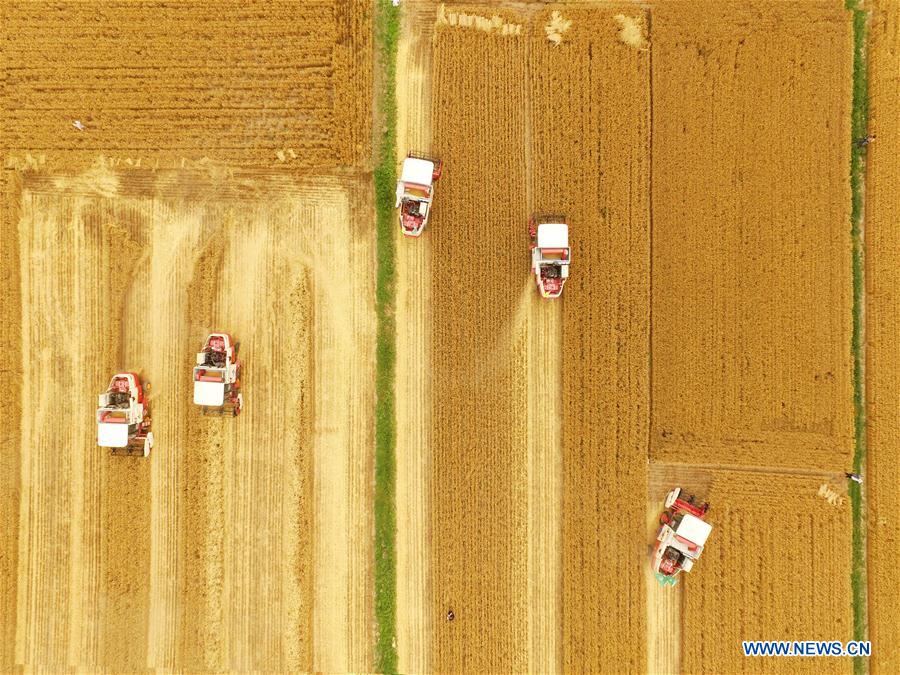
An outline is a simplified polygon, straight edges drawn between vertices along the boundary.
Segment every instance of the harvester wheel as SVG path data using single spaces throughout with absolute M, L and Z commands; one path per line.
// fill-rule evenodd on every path
M 669 525 L 672 521 L 671 515 L 667 512 L 663 512 L 659 518 L 659 523 L 662 525 Z

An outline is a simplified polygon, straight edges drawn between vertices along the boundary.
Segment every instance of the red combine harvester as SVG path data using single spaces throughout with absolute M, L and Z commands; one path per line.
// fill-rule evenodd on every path
M 115 374 L 111 380 L 106 392 L 100 395 L 96 414 L 98 446 L 110 448 L 112 455 L 141 455 L 147 458 L 153 445 L 153 435 L 150 429 L 150 416 L 146 406 L 142 385 L 137 374 L 130 372 Z
M 564 216 L 533 216 L 529 222 L 529 233 L 531 240 L 532 270 L 535 275 L 538 288 L 542 297 L 551 299 L 560 297 L 565 282 L 569 275 L 570 253 L 568 238 L 568 225 Z
M 697 505 L 693 496 L 681 500 L 681 488 L 676 488 L 668 493 L 665 502 L 665 510 L 660 517 L 660 527 L 652 557 L 652 568 L 656 578 L 662 585 L 676 585 L 677 575 L 682 571 L 690 572 L 695 561 L 699 559 L 712 528 L 704 519 L 709 507 L 708 504 Z
M 396 201 L 395 208 L 400 207 L 400 223 L 403 234 L 412 237 L 418 237 L 424 229 L 429 219 L 433 198 L 434 184 L 442 175 L 442 161 L 417 155 L 411 153 L 404 161 L 396 190 Z
M 201 352 L 197 354 L 196 365 L 193 370 L 194 391 L 193 402 L 201 407 L 202 414 L 222 415 L 229 414 L 236 416 L 240 413 L 243 406 L 240 378 L 243 363 L 236 359 L 237 346 L 228 333 L 214 333 L 209 335 Z

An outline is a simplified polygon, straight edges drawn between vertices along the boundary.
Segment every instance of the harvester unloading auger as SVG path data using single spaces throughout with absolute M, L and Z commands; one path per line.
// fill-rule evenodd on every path
M 139 455 L 147 457 L 153 445 L 153 435 L 150 429 L 150 418 L 145 401 L 142 385 L 136 373 L 126 372 L 114 375 L 106 392 L 100 395 L 96 414 L 98 446 L 110 448 L 112 455 Z
M 663 585 L 676 585 L 677 576 L 681 571 L 690 572 L 695 562 L 699 559 L 712 528 L 704 519 L 709 507 L 706 503 L 697 505 L 693 496 L 681 499 L 681 488 L 676 488 L 668 493 L 665 502 L 665 510 L 660 517 L 660 527 L 652 556 L 652 569 L 657 580 Z
M 533 215 L 529 222 L 529 233 L 531 240 L 532 270 L 535 275 L 537 285 L 542 297 L 551 299 L 560 297 L 565 282 L 568 278 L 571 255 L 568 237 L 568 226 L 565 216 L 541 216 Z
M 243 406 L 240 378 L 243 363 L 236 359 L 237 346 L 228 333 L 214 333 L 209 335 L 201 352 L 197 354 L 196 364 L 193 370 L 194 391 L 193 402 L 201 407 L 203 415 L 213 414 L 238 416 Z
M 410 153 L 403 163 L 400 178 L 397 183 L 395 208 L 400 207 L 400 223 L 403 234 L 412 237 L 418 237 L 424 229 L 429 219 L 434 191 L 434 184 L 442 175 L 442 161 Z

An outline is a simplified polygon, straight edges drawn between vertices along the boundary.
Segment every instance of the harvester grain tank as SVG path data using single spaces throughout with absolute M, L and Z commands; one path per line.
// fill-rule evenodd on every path
M 112 455 L 137 455 L 148 456 L 153 446 L 153 435 L 150 429 L 150 418 L 144 395 L 143 387 L 137 374 L 130 372 L 123 372 L 113 376 L 105 393 L 100 395 L 96 414 L 98 446 L 110 448 Z
M 202 350 L 197 355 L 193 375 L 194 388 L 193 393 L 193 402 L 201 407 L 201 411 L 204 415 L 211 414 L 238 416 L 243 406 L 240 377 L 243 363 L 236 358 L 238 346 L 227 333 L 214 333 L 209 335 Z
M 434 183 L 441 177 L 443 161 L 410 153 L 403 162 L 400 178 L 397 183 L 395 208 L 399 207 L 401 230 L 405 236 L 418 237 L 424 229 L 430 216 L 434 192 Z
M 532 216 L 529 222 L 529 233 L 531 240 L 532 270 L 535 275 L 537 286 L 542 297 L 551 299 L 560 297 L 564 285 L 569 276 L 569 268 L 571 256 L 568 234 L 568 225 L 565 216 Z
M 673 585 L 677 583 L 677 577 L 682 571 L 690 572 L 694 564 L 700 557 L 712 528 L 704 519 L 709 508 L 708 504 L 696 504 L 693 496 L 682 499 L 682 491 L 680 487 L 669 492 L 665 501 L 665 510 L 660 517 L 660 526 L 652 556 L 652 569 L 658 581 L 663 585 Z

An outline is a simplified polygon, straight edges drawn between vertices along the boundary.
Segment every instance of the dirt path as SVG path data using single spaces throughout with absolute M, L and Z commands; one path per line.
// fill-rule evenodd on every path
M 427 366 L 430 362 L 431 306 L 431 239 L 428 230 L 417 241 L 404 237 L 397 228 L 396 242 L 397 258 L 396 314 L 397 323 L 397 623 L 399 668 L 401 672 L 426 672 L 429 666 L 430 604 L 428 501 L 431 436 L 431 385 Z M 436 3 L 429 1 L 405 4 L 397 57 L 398 163 L 410 149 L 426 153 L 431 150 L 431 41 Z

